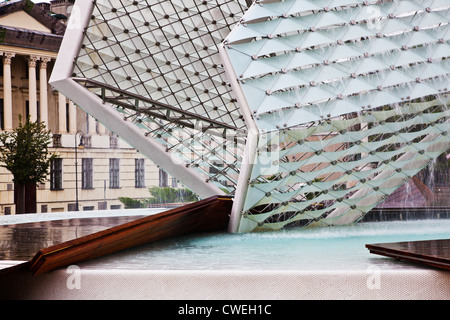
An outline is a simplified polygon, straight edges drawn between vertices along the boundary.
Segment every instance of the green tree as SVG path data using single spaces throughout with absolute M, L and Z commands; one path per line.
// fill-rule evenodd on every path
M 140 200 L 127 197 L 119 197 L 119 200 L 124 204 L 126 209 L 129 208 L 144 208 L 150 205 L 158 204 L 181 203 L 198 201 L 198 196 L 194 193 L 188 189 L 184 188 L 160 187 L 152 187 L 148 189 L 151 195 L 150 198 Z
M 162 204 L 171 203 L 188 202 L 197 201 L 198 199 L 194 193 L 188 189 L 184 188 L 179 189 L 170 187 L 152 187 L 148 189 L 152 196 L 148 201 L 151 204 Z
M 134 208 L 143 208 L 144 206 L 144 205 L 141 200 L 134 199 L 127 197 L 119 197 L 118 199 L 124 204 L 125 208 L 125 209 Z
M 32 122 L 28 117 L 23 125 L 22 118 L 19 114 L 19 126 L 12 132 L 4 132 L 0 133 L 0 165 L 12 173 L 14 185 L 14 199 L 16 206 L 16 213 L 36 213 L 36 187 L 38 183 L 42 183 L 47 179 L 52 160 L 58 157 L 56 154 L 49 155 L 48 147 L 52 140 L 52 136 L 51 132 L 47 130 L 44 124 L 37 122 Z

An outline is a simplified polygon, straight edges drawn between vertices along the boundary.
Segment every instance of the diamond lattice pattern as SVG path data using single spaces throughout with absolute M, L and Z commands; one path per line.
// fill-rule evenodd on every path
M 292 224 L 303 226 L 340 224 L 356 221 L 390 194 L 449 148 L 449 118 L 448 97 L 450 61 L 449 2 L 445 0 L 371 1 L 347 0 L 296 0 L 274 1 L 255 1 L 224 43 L 224 49 L 233 66 L 229 76 L 234 78 L 243 94 L 241 105 L 249 110 L 259 132 L 255 163 L 251 167 L 251 177 L 248 182 L 240 230 L 275 229 Z
M 133 1 L 123 0 L 97 0 L 74 69 L 74 79 L 99 96 L 119 112 L 123 113 L 124 120 L 132 122 L 141 128 L 150 139 L 155 139 L 174 155 L 174 160 L 197 169 L 202 174 L 228 192 L 234 192 L 239 169 L 238 165 L 245 136 L 245 124 L 233 97 L 218 54 L 218 46 L 242 16 L 247 7 L 244 0 L 185 1 L 177 0 L 156 1 L 148 0 Z

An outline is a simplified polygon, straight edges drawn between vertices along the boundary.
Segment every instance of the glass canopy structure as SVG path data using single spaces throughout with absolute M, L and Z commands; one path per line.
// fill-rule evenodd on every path
M 229 231 L 242 232 L 263 229 L 279 229 L 290 225 L 306 226 L 345 224 L 356 221 L 449 148 L 449 26 L 450 4 L 445 0 L 363 1 L 357 0 L 278 0 L 256 1 L 250 6 L 245 0 L 167 1 L 98 0 L 88 4 L 76 2 L 50 84 L 106 126 L 202 197 L 225 193 L 235 195 Z
M 136 1 L 100 0 L 90 4 L 76 2 L 59 56 L 58 64 L 50 83 L 113 132 L 125 140 L 200 196 L 205 197 L 224 193 L 234 193 L 244 144 L 246 127 L 225 75 L 218 52 L 218 47 L 240 19 L 247 8 L 246 0 L 188 1 Z

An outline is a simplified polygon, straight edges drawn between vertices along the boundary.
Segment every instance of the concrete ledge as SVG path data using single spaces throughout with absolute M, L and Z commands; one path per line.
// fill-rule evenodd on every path
M 306 300 L 310 299 L 319 300 L 323 299 L 334 300 L 363 300 L 367 299 L 378 300 L 395 299 L 446 300 L 450 299 L 450 272 L 431 269 L 384 270 L 376 269 L 350 271 L 226 271 L 192 271 L 188 270 L 178 271 L 142 270 L 82 270 L 75 266 L 34 277 L 28 272 L 21 270 L 0 277 L 0 298 L 5 299 L 132 299 L 223 300 L 235 299 L 240 300 Z

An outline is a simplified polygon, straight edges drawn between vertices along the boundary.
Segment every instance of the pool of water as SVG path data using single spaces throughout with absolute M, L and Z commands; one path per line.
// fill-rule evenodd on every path
M 127 250 L 80 264 L 81 269 L 170 270 L 316 270 L 366 270 L 373 265 L 383 269 L 395 269 L 426 268 L 414 264 L 372 254 L 365 248 L 365 244 L 439 239 L 450 238 L 450 218 L 439 220 L 425 220 L 363 223 L 347 226 L 307 229 L 293 229 L 281 231 L 243 234 L 214 233 L 190 235 L 162 241 Z
M 36 213 L 30 214 L 8 215 L 0 215 L 0 225 L 6 225 L 37 222 L 70 219 L 76 218 L 80 219 L 85 218 L 109 217 L 135 216 L 156 214 L 167 210 L 167 208 L 146 208 L 144 209 L 130 209 L 108 210 L 81 211 L 75 212 L 75 211 L 52 213 Z

